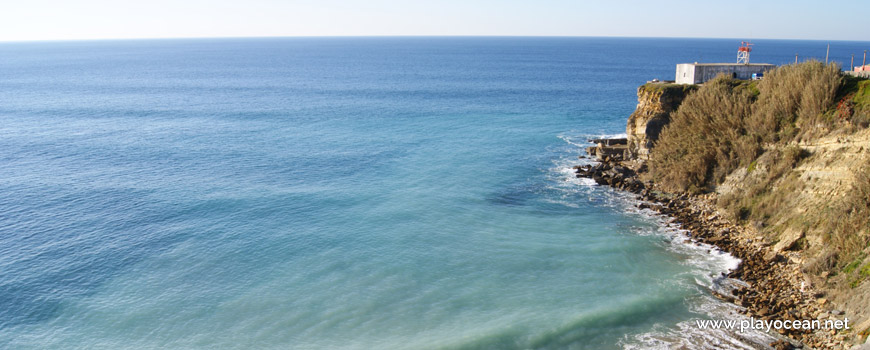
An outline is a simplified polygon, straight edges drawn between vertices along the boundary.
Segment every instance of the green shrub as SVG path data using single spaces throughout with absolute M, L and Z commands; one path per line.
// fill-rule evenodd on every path
M 842 77 L 837 66 L 814 62 L 783 66 L 770 71 L 761 82 L 737 81 L 721 75 L 686 96 L 679 108 L 670 115 L 671 122 L 662 131 L 650 154 L 648 174 L 663 191 L 699 193 L 712 190 L 737 168 L 746 167 L 738 190 L 730 191 L 717 198 L 717 205 L 738 220 L 747 223 L 757 223 L 763 234 L 774 241 L 786 229 L 821 238 L 823 245 L 811 247 L 809 238 L 801 240 L 798 248 L 814 250 L 814 255 L 804 268 L 811 273 L 830 272 L 829 283 L 854 287 L 870 278 L 870 263 L 865 258 L 870 249 L 870 159 L 854 171 L 855 181 L 844 195 L 801 214 L 793 212 L 808 184 L 795 168 L 809 155 L 797 141 L 811 141 L 835 132 L 844 134 L 870 125 L 870 80 Z
M 735 88 L 744 84 L 721 74 L 687 97 L 671 118 L 671 123 L 664 128 L 651 154 L 650 169 L 654 179 L 667 190 L 678 192 L 687 191 L 697 193 L 708 189 L 713 180 L 720 181 L 744 160 L 747 164 L 757 156 L 759 149 L 757 141 L 745 137 L 744 120 L 749 114 L 753 97 L 750 90 L 745 88 Z
M 870 108 L 870 80 L 853 77 L 848 77 L 845 84 L 844 92 L 853 94 L 851 99 L 858 108 Z M 842 97 L 846 96 L 837 96 Z
M 839 66 L 835 64 L 827 64 L 817 61 L 809 61 L 804 63 L 782 66 L 768 72 L 758 85 L 759 97 L 753 108 L 752 114 L 748 121 L 748 128 L 764 142 L 789 141 L 800 133 L 818 135 L 826 129 L 830 128 L 830 121 L 823 117 L 824 112 L 830 109 L 834 103 L 837 93 L 844 83 Z
M 763 144 L 787 143 L 799 136 L 816 137 L 832 130 L 836 121 L 833 110 L 838 95 L 845 83 L 838 65 L 811 61 L 799 64 L 782 66 L 768 72 L 761 82 L 738 81 L 722 75 L 706 83 L 693 93 L 687 96 L 677 111 L 672 114 L 670 124 L 664 128 L 650 155 L 650 174 L 664 190 L 679 192 L 687 191 L 694 193 L 709 191 L 722 181 L 731 171 L 741 166 L 750 166 L 750 171 L 755 169 L 753 162 L 761 153 Z M 794 166 L 800 157 L 797 153 L 784 158 L 783 163 L 774 164 L 777 176 L 784 174 Z
M 843 252 L 843 261 L 853 261 L 857 259 L 863 259 L 864 255 L 860 253 L 870 244 L 870 172 L 870 160 L 860 168 L 856 170 L 856 180 L 852 187 L 840 201 L 832 204 L 827 210 L 825 217 L 820 218 L 821 231 L 829 233 L 829 243 L 834 249 Z

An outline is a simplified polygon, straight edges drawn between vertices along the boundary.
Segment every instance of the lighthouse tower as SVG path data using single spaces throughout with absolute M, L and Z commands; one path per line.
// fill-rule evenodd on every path
M 737 64 L 750 64 L 750 54 L 752 50 L 751 46 L 754 44 L 747 42 L 743 41 L 738 49 L 737 58 Z

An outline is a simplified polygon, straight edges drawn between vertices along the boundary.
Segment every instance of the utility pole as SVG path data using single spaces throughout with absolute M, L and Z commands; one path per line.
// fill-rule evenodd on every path
M 795 56 L 795 62 L 793 63 L 797 64 L 798 62 L 798 53 L 796 53 Z M 866 54 L 865 55 L 866 57 Z
M 867 64 L 866 63 L 867 50 L 864 50 L 864 56 L 862 64 L 862 69 L 863 71 L 863 67 Z
M 850 66 L 850 70 L 854 70 L 854 54 L 852 54 L 851 59 Z
M 830 49 L 830 44 L 827 45 L 826 58 L 826 64 L 828 64 L 829 53 Z

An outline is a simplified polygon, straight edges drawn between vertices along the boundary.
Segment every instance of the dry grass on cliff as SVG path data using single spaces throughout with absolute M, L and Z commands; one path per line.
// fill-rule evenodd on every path
M 837 100 L 836 114 L 838 119 L 849 121 L 854 128 L 865 128 L 870 126 L 870 80 L 850 76 L 846 76 L 843 88 L 842 87 L 836 98 Z
M 813 138 L 827 133 L 836 127 L 835 100 L 844 82 L 837 65 L 810 61 L 798 64 L 782 66 L 769 72 L 758 85 L 721 76 L 706 83 L 696 92 L 688 96 L 671 118 L 671 122 L 662 132 L 651 154 L 650 171 L 657 183 L 666 191 L 699 193 L 711 190 L 738 166 L 749 166 L 761 153 L 763 144 L 791 142 L 797 138 Z
M 832 269 L 841 271 L 841 275 L 838 281 L 852 288 L 870 276 L 870 262 L 866 259 L 870 251 L 870 160 L 861 167 L 857 169 L 855 182 L 846 196 L 839 201 L 833 203 L 825 209 L 819 223 L 819 229 L 826 234 L 826 240 L 830 245 L 826 248 L 831 252 L 828 256 L 829 261 L 816 262 L 818 266 L 809 266 L 816 272 Z
M 772 217 L 777 217 L 793 204 L 788 201 L 792 198 L 791 194 L 802 189 L 803 185 L 797 175 L 791 172 L 808 153 L 796 146 L 788 146 L 771 150 L 751 163 L 743 182 L 743 191 L 730 192 L 721 196 L 718 201 L 718 205 L 723 208 L 736 219 L 743 221 L 763 223 Z
M 712 190 L 737 168 L 745 167 L 745 174 L 739 190 L 720 196 L 718 204 L 737 219 L 760 227 L 776 241 L 778 232 L 788 230 L 823 236 L 825 247 L 813 247 L 818 250 L 815 260 L 806 267 L 812 272 L 832 271 L 838 273 L 834 281 L 844 287 L 853 287 L 870 277 L 870 162 L 855 171 L 856 179 L 848 195 L 796 217 L 790 217 L 798 193 L 804 190 L 804 184 L 795 169 L 809 154 L 793 141 L 811 141 L 831 133 L 848 133 L 870 125 L 870 81 L 843 78 L 837 66 L 811 61 L 799 64 L 784 66 L 769 72 L 763 81 L 756 83 L 733 80 L 725 76 L 718 77 L 685 98 L 678 110 L 671 115 L 671 123 L 665 127 L 650 155 L 649 169 L 654 180 L 666 191 L 699 193 Z
M 753 95 L 749 89 L 739 88 L 741 84 L 725 76 L 721 76 L 708 82 L 696 92 L 688 96 L 676 112 L 672 115 L 670 124 L 664 128 L 651 154 L 650 170 L 655 181 L 667 190 L 677 192 L 687 191 L 696 193 L 706 190 L 711 179 L 720 180 L 742 162 L 748 163 L 758 155 L 758 143 L 747 135 L 744 119 L 750 115 Z
M 797 135 L 811 137 L 818 136 L 833 127 L 834 119 L 825 112 L 833 107 L 838 90 L 843 86 L 844 80 L 840 73 L 840 66 L 833 64 L 827 64 L 817 61 L 810 61 L 799 64 L 782 66 L 769 72 L 758 85 L 759 99 L 753 106 L 752 116 L 747 120 L 747 127 L 764 142 L 789 141 Z

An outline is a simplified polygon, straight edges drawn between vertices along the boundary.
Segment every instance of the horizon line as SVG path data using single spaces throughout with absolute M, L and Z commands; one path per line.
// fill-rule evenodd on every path
M 626 39 L 704 39 L 741 40 L 745 41 L 762 40 L 803 41 L 836 42 L 870 42 L 870 40 L 826 39 L 766 38 L 755 38 L 749 39 L 737 37 L 693 37 L 671 36 L 642 36 L 602 35 L 490 35 L 464 34 L 462 35 L 274 35 L 252 36 L 214 36 L 148 37 L 116 37 L 94 38 L 52 39 L 32 39 L 10 40 L 0 40 L 0 44 L 15 43 L 81 42 L 100 41 L 179 40 L 235 39 L 267 39 L 318 38 L 603 38 Z

